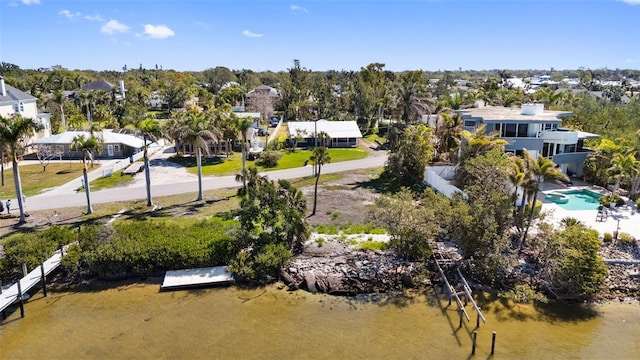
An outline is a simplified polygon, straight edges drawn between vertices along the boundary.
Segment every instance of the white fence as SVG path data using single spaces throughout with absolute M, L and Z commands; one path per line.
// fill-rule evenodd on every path
M 277 126 L 273 129 L 268 138 L 267 143 L 271 142 L 272 141 L 277 138 L 278 133 L 282 125 L 284 120 L 282 119 L 280 119 Z
M 455 166 L 434 166 L 425 168 L 424 179 L 425 183 L 437 191 L 443 194 L 449 198 L 452 198 L 455 193 L 461 193 L 466 200 L 469 197 L 462 190 L 451 184 L 448 180 L 453 178 L 455 174 Z

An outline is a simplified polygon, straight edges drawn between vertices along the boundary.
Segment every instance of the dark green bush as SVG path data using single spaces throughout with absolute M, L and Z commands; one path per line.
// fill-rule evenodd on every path
M 603 242 L 607 243 L 611 243 L 613 239 L 613 237 L 611 233 L 604 233 L 603 238 Z
M 230 234 L 237 225 L 237 221 L 215 218 L 199 222 L 190 226 L 184 226 L 162 221 L 125 222 L 117 225 L 112 229 L 104 226 L 94 226 L 82 227 L 80 245 L 76 248 L 69 249 L 69 255 L 64 264 L 68 270 L 109 279 L 124 278 L 134 276 L 152 275 L 165 270 L 224 265 L 230 260 L 234 252 L 234 242 Z
M 36 267 L 53 254 L 55 250 L 77 239 L 77 232 L 67 227 L 61 226 L 54 226 L 42 231 L 23 232 L 10 235 L 4 245 L 5 258 L 3 258 L 1 267 L 3 276 L 9 276 L 21 273 L 22 263 L 26 264 L 29 271 Z
M 256 160 L 256 164 L 260 166 L 262 166 L 268 168 L 277 166 L 277 164 L 282 155 L 279 151 L 273 150 L 266 150 L 261 153 L 259 158 Z

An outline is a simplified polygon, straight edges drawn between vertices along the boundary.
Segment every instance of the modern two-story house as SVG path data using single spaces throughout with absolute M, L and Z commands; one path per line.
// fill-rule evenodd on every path
M 6 118 L 18 113 L 24 118 L 28 118 L 32 119 L 40 125 L 40 130 L 25 140 L 25 149 L 30 152 L 29 146 L 34 140 L 51 136 L 50 114 L 38 112 L 36 97 L 15 88 L 5 83 L 4 78 L 0 75 L 0 116 Z
M 544 110 L 543 104 L 523 104 L 521 108 L 511 108 L 488 106 L 457 111 L 463 116 L 463 129 L 473 131 L 484 123 L 487 133 L 497 133 L 498 137 L 507 141 L 505 150 L 520 155 L 526 149 L 534 159 L 539 155 L 549 158 L 560 167 L 565 174 L 576 176 L 582 176 L 584 163 L 590 150 L 584 147 L 584 139 L 600 137 L 595 134 L 562 128 L 562 118 L 573 114 L 569 112 Z

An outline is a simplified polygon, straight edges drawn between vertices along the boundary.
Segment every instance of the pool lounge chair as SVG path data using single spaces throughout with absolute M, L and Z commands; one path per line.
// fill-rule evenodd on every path
M 606 221 L 608 218 L 608 211 L 603 205 L 599 205 L 597 209 L 598 212 L 597 213 L 596 221 Z

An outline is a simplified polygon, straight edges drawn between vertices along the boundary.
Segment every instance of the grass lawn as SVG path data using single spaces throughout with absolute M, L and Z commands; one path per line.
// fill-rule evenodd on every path
M 203 176 L 212 175 L 233 175 L 241 172 L 242 166 L 240 153 L 234 153 L 229 159 L 211 158 L 203 158 L 202 163 L 202 170 Z M 282 151 L 283 156 L 278 162 L 276 167 L 269 168 L 259 167 L 259 171 L 266 171 L 286 169 L 304 166 L 304 163 L 312 156 L 312 150 L 297 150 L 294 152 Z M 332 148 L 328 149 L 329 154 L 332 163 L 346 161 L 362 159 L 368 157 L 368 151 L 361 147 L 344 149 L 340 148 Z M 190 156 L 188 157 L 172 157 L 171 161 L 178 163 L 188 168 L 188 173 L 197 174 L 196 161 L 195 157 Z M 247 168 L 254 166 L 254 161 L 247 161 Z
M 82 176 L 82 164 L 78 162 L 49 163 L 44 173 L 42 166 L 38 164 L 19 166 L 23 194 L 27 197 L 41 193 L 43 190 L 56 187 Z M 13 177 L 13 169 L 6 169 L 4 172 L 5 185 L 0 188 L 0 199 L 15 197 L 16 195 Z
M 374 134 L 370 134 L 364 137 L 364 139 L 370 142 L 375 143 L 383 144 L 386 142 L 386 138 L 377 134 L 378 133 L 372 133 Z
M 122 175 L 123 170 L 118 170 L 120 171 L 114 172 L 112 176 L 99 178 L 95 180 L 90 182 L 90 187 L 91 191 L 96 191 L 101 189 L 114 187 L 120 184 L 128 182 L 133 180 L 133 176 L 129 175 Z

